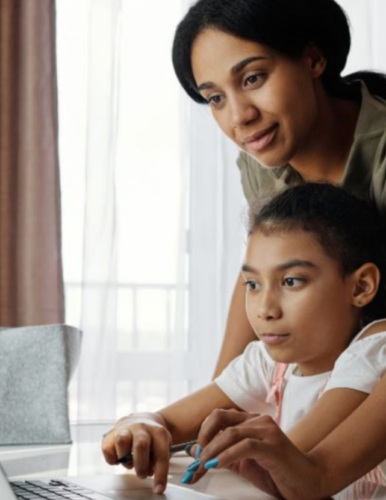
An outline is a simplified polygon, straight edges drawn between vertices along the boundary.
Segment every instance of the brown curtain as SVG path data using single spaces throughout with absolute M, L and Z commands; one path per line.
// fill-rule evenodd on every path
M 58 149 L 58 129 L 55 51 L 55 0 L 0 0 L 0 326 L 15 326 L 64 322 L 64 309 L 60 227 L 60 195 Z

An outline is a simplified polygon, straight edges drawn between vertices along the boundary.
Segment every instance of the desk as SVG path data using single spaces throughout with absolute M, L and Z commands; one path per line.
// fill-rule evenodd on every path
M 0 447 L 0 461 L 8 476 L 13 479 L 26 478 L 50 478 L 68 476 L 86 476 L 106 474 L 123 474 L 129 472 L 121 466 L 112 467 L 105 463 L 100 448 L 101 435 L 109 429 L 104 426 L 93 425 L 91 426 L 77 426 L 72 429 L 72 435 L 75 442 L 71 445 L 33 446 L 16 446 Z M 223 470 L 211 470 L 199 483 L 188 488 L 219 496 L 228 500 L 269 500 L 273 498 L 260 492 L 250 484 L 229 471 Z M 351 486 L 333 497 L 338 500 L 386 499 L 386 487 L 376 487 L 368 483 L 358 482 L 355 487 Z M 182 453 L 172 457 L 170 465 L 170 482 L 180 485 L 180 478 L 185 472 L 186 466 L 193 460 Z

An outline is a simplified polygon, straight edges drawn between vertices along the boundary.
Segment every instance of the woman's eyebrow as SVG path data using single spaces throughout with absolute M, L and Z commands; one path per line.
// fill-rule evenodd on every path
M 299 267 L 312 268 L 316 267 L 315 264 L 310 261 L 306 260 L 298 259 L 293 259 L 276 266 L 276 269 L 281 271 L 290 269 L 294 267 Z M 243 264 L 241 269 L 242 271 L 257 274 L 260 272 L 248 264 Z
M 267 59 L 267 57 L 261 56 L 252 56 L 242 60 L 234 65 L 231 69 L 231 71 L 230 71 L 233 76 L 243 70 L 246 66 L 252 62 Z
M 267 57 L 261 56 L 252 56 L 242 60 L 234 65 L 231 69 L 230 72 L 232 76 L 234 76 L 241 71 L 249 64 L 252 62 L 267 59 Z M 209 81 L 210 82 L 205 82 L 197 86 L 197 91 L 201 92 L 200 91 L 213 88 L 215 84 Z

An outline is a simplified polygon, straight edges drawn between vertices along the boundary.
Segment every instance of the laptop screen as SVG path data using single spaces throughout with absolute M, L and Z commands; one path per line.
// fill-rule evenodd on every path
M 1 500 L 16 500 L 16 497 L 13 492 L 10 486 L 4 471 L 0 463 L 0 496 Z

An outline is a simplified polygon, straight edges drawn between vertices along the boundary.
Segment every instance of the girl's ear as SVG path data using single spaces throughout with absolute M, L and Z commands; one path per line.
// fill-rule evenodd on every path
M 313 78 L 318 78 L 324 73 L 327 63 L 326 59 L 322 51 L 313 43 L 310 43 L 305 47 L 303 55 L 305 59 L 306 63 Z
M 377 266 L 372 263 L 365 263 L 352 274 L 353 284 L 352 305 L 360 308 L 365 306 L 373 300 L 378 290 L 380 279 L 380 272 Z

